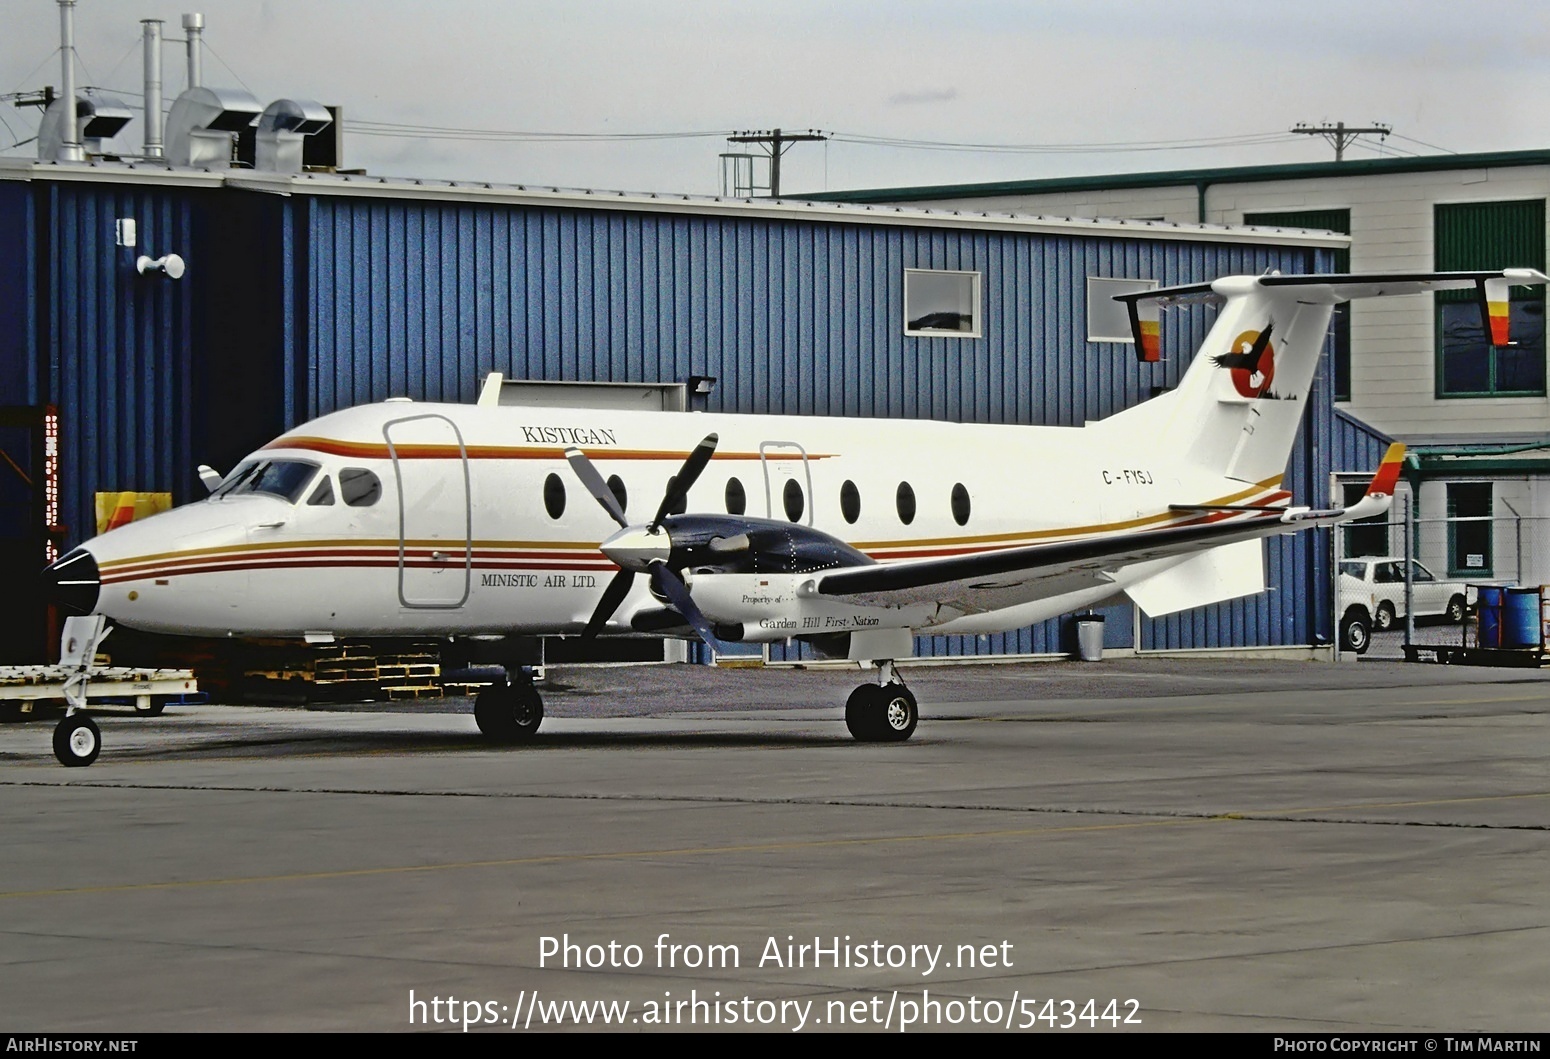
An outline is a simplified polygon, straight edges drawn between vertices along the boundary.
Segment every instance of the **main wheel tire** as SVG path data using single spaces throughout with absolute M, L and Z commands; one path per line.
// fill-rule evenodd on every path
M 1349 616 L 1342 621 L 1340 629 L 1341 642 L 1344 649 L 1359 655 L 1367 652 L 1371 642 L 1371 631 L 1365 618 L 1358 616 Z
M 1373 625 L 1373 631 L 1385 632 L 1390 630 L 1395 626 L 1396 616 L 1393 606 L 1387 602 L 1379 603 L 1374 616 Z
M 1464 596 L 1456 595 L 1450 598 L 1445 613 L 1446 620 L 1452 624 L 1460 624 L 1464 622 L 1467 612 L 1467 604 Z
M 514 685 L 491 685 L 479 693 L 475 701 L 475 720 L 482 734 L 493 743 L 516 743 L 529 741 L 540 727 L 543 717 L 542 698 L 531 684 L 522 683 Z
M 915 697 L 902 683 L 894 682 L 882 687 L 883 694 L 879 697 L 880 707 L 879 721 L 881 738 L 885 741 L 904 741 L 910 738 L 918 725 L 918 707 Z
M 883 736 L 881 719 L 883 712 L 882 703 L 883 689 L 874 684 L 864 684 L 857 687 L 848 698 L 846 706 L 846 724 L 851 735 L 859 741 L 879 741 Z
M 58 762 L 67 767 L 83 767 L 91 765 L 97 758 L 101 748 L 100 730 L 88 715 L 77 713 L 63 718 L 55 728 L 53 736 L 53 749 Z

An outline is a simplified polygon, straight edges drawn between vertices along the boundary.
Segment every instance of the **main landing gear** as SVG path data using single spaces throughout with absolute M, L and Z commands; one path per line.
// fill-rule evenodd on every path
M 891 661 L 879 662 L 879 684 L 863 684 L 854 690 L 846 703 L 846 725 L 853 737 L 862 742 L 874 741 L 901 742 L 911 737 L 918 723 L 918 709 L 916 699 L 899 677 Z
M 482 734 L 492 743 L 507 744 L 523 743 L 531 740 L 539 729 L 544 715 L 542 700 L 526 670 L 516 669 L 510 682 L 491 684 L 477 695 L 474 708 L 475 720 Z

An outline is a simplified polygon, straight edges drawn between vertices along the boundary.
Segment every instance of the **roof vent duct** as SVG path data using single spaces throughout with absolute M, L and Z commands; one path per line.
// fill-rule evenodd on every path
M 258 121 L 255 148 L 255 170 L 300 174 L 304 165 L 303 151 L 306 138 L 324 130 L 332 123 L 333 118 L 326 106 L 311 100 L 280 99 L 273 102 L 264 110 Z
M 133 117 L 133 112 L 117 100 L 107 97 L 93 97 L 78 94 L 73 108 L 68 108 L 64 98 L 55 99 L 45 110 L 38 134 L 38 157 L 42 160 L 63 159 L 66 147 L 79 144 L 86 156 L 100 156 L 104 153 L 102 141 L 115 137 Z M 76 127 L 74 136 L 67 136 L 67 109 L 73 113 Z
M 166 159 L 173 166 L 225 168 L 230 166 L 236 134 L 251 125 L 263 109 L 252 95 L 243 90 L 196 87 L 187 90 L 175 100 L 166 123 Z

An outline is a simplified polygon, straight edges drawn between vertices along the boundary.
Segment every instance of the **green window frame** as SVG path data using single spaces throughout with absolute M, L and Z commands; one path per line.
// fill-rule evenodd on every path
M 1455 578 L 1489 578 L 1494 576 L 1494 537 L 1493 484 L 1489 482 L 1446 482 L 1449 576 Z
M 1250 212 L 1244 214 L 1244 223 L 1248 225 L 1325 230 L 1349 235 L 1351 230 L 1350 210 L 1346 208 L 1306 210 Z M 1332 324 L 1332 384 L 1335 401 L 1350 401 L 1352 397 L 1351 380 L 1351 302 L 1335 306 Z M 1339 273 L 1349 273 L 1351 266 L 1349 247 L 1334 249 L 1334 270 Z
M 1510 287 L 1510 345 L 1496 348 L 1488 344 L 1476 290 L 1442 291 L 1434 293 L 1435 393 L 1439 399 L 1458 398 L 1538 396 L 1546 395 L 1545 295 L 1542 287 Z M 1483 270 L 1516 267 L 1544 269 L 1546 257 L 1545 199 L 1439 204 L 1434 205 L 1434 261 L 1438 271 Z

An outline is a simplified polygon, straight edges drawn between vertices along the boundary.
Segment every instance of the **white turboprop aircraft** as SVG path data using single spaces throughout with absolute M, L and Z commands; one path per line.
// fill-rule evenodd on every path
M 1235 277 L 1125 296 L 1141 359 L 1157 360 L 1160 305 L 1205 300 L 1220 305 L 1214 326 L 1176 389 L 1102 421 L 1072 428 L 808 417 L 635 412 L 500 406 L 497 384 L 474 405 L 423 404 L 402 399 L 335 412 L 283 434 L 242 462 L 205 499 L 89 539 L 46 571 L 65 609 L 155 632 L 263 637 L 609 635 L 700 636 L 708 642 L 806 640 L 822 653 L 876 666 L 878 678 L 850 695 L 845 720 L 858 740 L 906 740 L 917 725 L 917 705 L 892 663 L 911 654 L 914 634 L 979 634 L 1013 629 L 1125 594 L 1152 616 L 1263 591 L 1262 537 L 1372 515 L 1388 508 L 1403 450 L 1392 448 L 1363 499 L 1348 510 L 1291 507 L 1281 481 L 1335 305 L 1359 297 L 1478 287 L 1493 343 L 1504 344 L 1508 285 L 1548 282 L 1537 270 L 1476 273 Z M 524 741 L 537 730 L 544 711 L 522 670 L 477 697 L 476 723 L 493 740 Z M 65 764 L 90 764 L 101 743 L 91 719 L 73 706 L 56 731 L 55 751 Z

